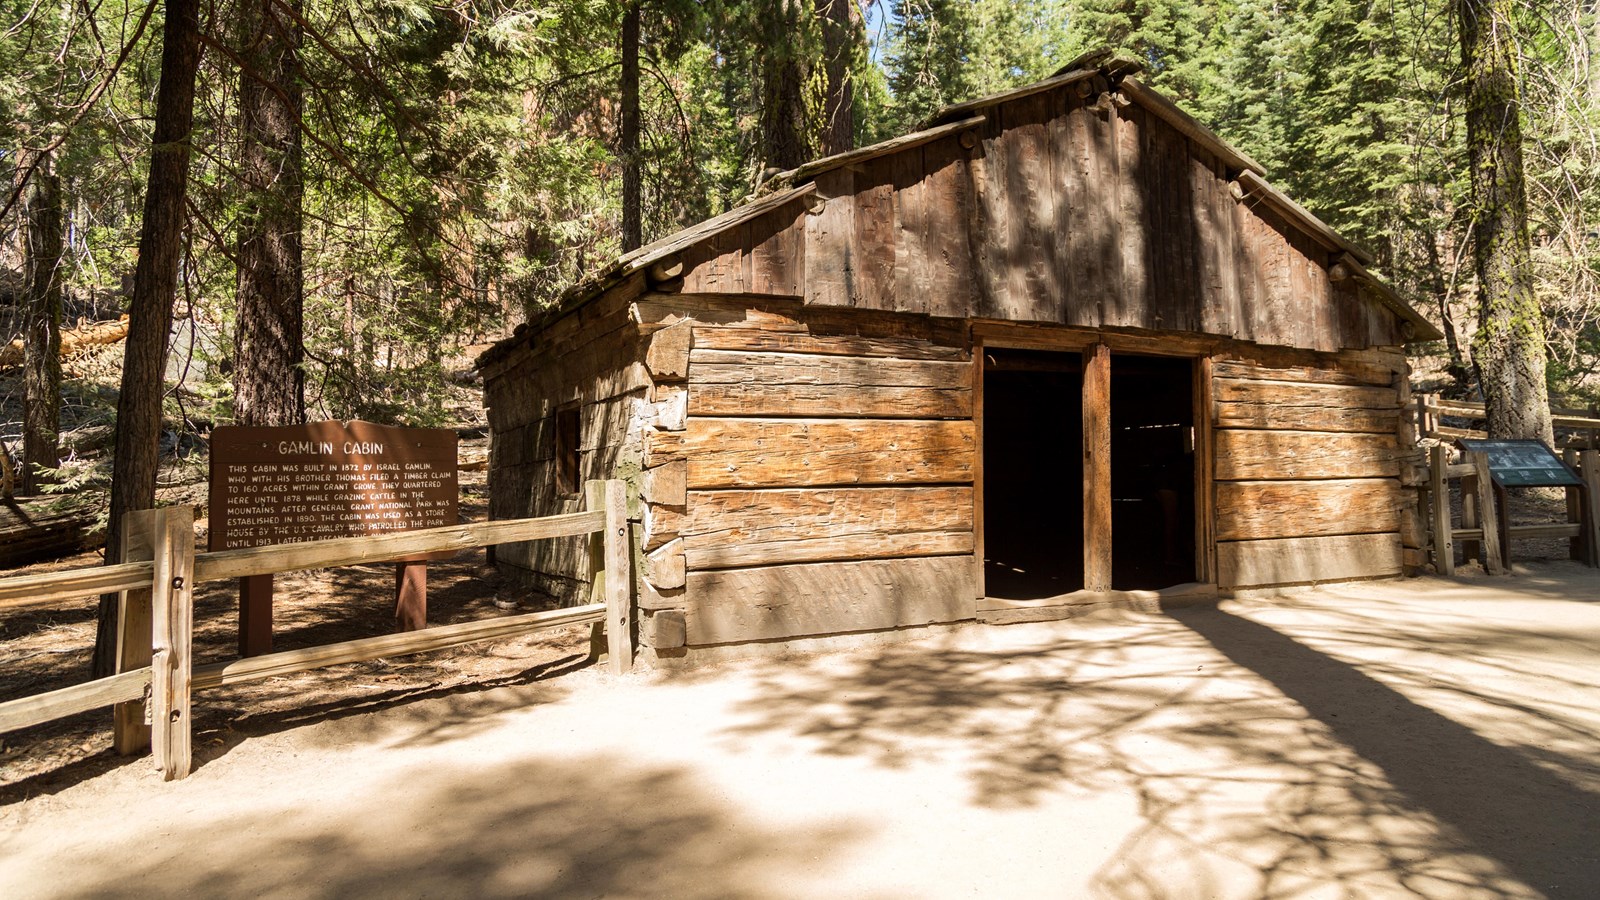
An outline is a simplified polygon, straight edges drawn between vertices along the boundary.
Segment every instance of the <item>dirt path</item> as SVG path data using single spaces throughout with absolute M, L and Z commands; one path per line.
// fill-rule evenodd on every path
M 188 781 L 165 786 L 142 760 L 0 809 L 0 896 L 605 897 L 1593 897 L 1600 878 L 1600 576 L 1572 564 L 1548 563 L 1508 579 L 1418 580 L 1306 592 L 1280 603 L 1234 602 L 1162 616 L 1119 613 L 1060 623 L 951 630 L 912 644 L 845 654 L 726 664 L 706 671 L 611 678 L 590 669 L 378 708 L 342 707 L 198 750 L 200 767 Z

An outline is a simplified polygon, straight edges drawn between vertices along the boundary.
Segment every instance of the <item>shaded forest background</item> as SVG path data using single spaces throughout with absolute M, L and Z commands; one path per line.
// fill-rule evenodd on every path
M 1264 165 L 1275 184 L 1378 257 L 1377 269 L 1443 329 L 1448 341 L 1424 349 L 1420 375 L 1457 396 L 1478 391 L 1473 342 L 1478 323 L 1463 67 L 1456 4 L 1439 0 L 875 0 L 563 0 L 536 2 L 382 0 L 208 0 L 197 8 L 200 51 L 161 432 L 167 450 L 182 452 L 209 426 L 243 419 L 237 374 L 255 348 L 239 328 L 247 273 L 258 271 L 249 237 L 284 199 L 263 186 L 295 168 L 299 273 L 285 289 L 303 304 L 298 356 L 273 377 L 303 384 L 304 416 L 416 424 L 469 424 L 479 413 L 470 374 L 473 353 L 542 308 L 605 259 L 739 204 L 775 169 L 910 130 L 939 106 L 1045 77 L 1085 50 L 1106 45 L 1145 65 L 1142 77 Z M 41 209 L 58 209 L 59 261 L 50 263 L 68 336 L 79 322 L 114 321 L 130 307 L 147 188 L 167 4 L 108 0 L 0 0 L 1 161 L 8 186 L 0 245 L 0 308 L 20 339 L 40 258 Z M 1546 329 L 1549 386 L 1556 401 L 1581 406 L 1600 398 L 1600 138 L 1600 17 L 1592 0 L 1502 2 L 1514 34 L 1535 290 Z M 120 344 L 71 358 L 61 388 L 62 464 L 45 473 L 57 490 L 78 491 L 107 483 Z M 294 145 L 266 146 L 247 109 L 287 108 Z M 23 379 L 10 379 L 0 436 L 15 457 L 21 444 Z

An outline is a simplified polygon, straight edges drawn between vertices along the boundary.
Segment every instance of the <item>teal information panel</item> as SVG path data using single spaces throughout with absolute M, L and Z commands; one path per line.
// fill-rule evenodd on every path
M 1503 487 L 1560 487 L 1581 485 L 1581 480 L 1551 449 L 1538 440 L 1487 440 L 1462 438 L 1457 441 L 1465 450 L 1486 452 L 1492 479 Z

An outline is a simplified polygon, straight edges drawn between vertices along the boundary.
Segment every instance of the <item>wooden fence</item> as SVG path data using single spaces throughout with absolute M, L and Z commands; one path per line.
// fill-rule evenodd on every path
M 1438 575 L 1454 575 L 1456 547 L 1462 546 L 1464 559 L 1479 558 L 1488 574 L 1503 574 L 1509 565 L 1514 540 L 1564 538 L 1570 541 L 1570 557 L 1600 568 L 1600 450 L 1567 448 L 1561 452 L 1566 463 L 1578 472 L 1583 485 L 1566 489 L 1566 522 L 1513 525 L 1509 523 L 1506 492 L 1491 481 L 1486 453 L 1479 451 L 1460 451 L 1458 461 L 1452 461 L 1452 450 L 1443 444 L 1432 446 L 1429 458 L 1428 506 L 1431 529 L 1430 552 Z M 1449 481 L 1460 479 L 1461 527 L 1455 527 L 1452 518 Z
M 125 537 L 117 565 L 0 579 L 0 610 L 42 605 L 100 593 L 119 592 L 118 673 L 109 677 L 0 704 L 0 734 L 109 705 L 114 706 L 114 743 L 119 753 L 134 753 L 150 746 L 166 781 L 185 778 L 191 769 L 191 692 L 239 684 L 338 664 L 431 651 L 573 624 L 604 622 L 611 672 L 626 673 L 632 662 L 630 567 L 625 485 L 616 480 L 587 483 L 585 512 L 533 519 L 505 520 L 379 535 L 195 554 L 192 510 L 186 507 L 132 512 L 125 521 Z M 589 534 L 592 602 L 571 608 L 448 625 L 218 663 L 194 665 L 192 655 L 193 589 L 197 583 L 306 569 L 384 561 L 424 553 Z
M 1486 417 L 1485 404 L 1481 402 L 1447 399 L 1435 394 L 1416 394 L 1412 409 L 1417 433 L 1420 438 L 1487 438 L 1487 433 L 1481 428 L 1472 428 L 1442 424 L 1442 419 L 1447 418 L 1483 423 Z M 1593 449 L 1600 448 L 1600 411 L 1552 408 L 1552 421 L 1555 429 L 1569 433 L 1565 441 L 1557 441 L 1562 446 Z

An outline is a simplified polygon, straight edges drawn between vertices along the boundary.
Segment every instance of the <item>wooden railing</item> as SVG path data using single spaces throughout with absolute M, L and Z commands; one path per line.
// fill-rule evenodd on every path
M 1443 424 L 1441 420 L 1446 417 L 1481 423 L 1486 420 L 1485 404 L 1481 402 L 1447 399 L 1434 394 L 1417 394 L 1412 409 L 1418 436 L 1425 438 L 1487 438 L 1485 430 Z M 1595 410 L 1552 408 L 1552 422 L 1556 429 L 1571 432 L 1565 441 L 1558 441 L 1558 445 L 1582 448 L 1600 448 L 1600 414 Z
M 1593 567 L 1600 567 L 1600 451 L 1568 448 L 1562 452 L 1565 462 L 1579 474 L 1582 485 L 1567 489 L 1566 521 L 1517 525 L 1509 524 L 1506 491 L 1495 484 L 1490 476 L 1487 455 L 1481 451 L 1460 451 L 1459 461 L 1452 461 L 1452 450 L 1443 444 L 1437 444 L 1430 450 L 1428 496 L 1430 528 L 1430 552 L 1438 575 L 1454 575 L 1456 547 L 1461 545 L 1465 559 L 1479 559 L 1488 575 L 1504 574 L 1510 561 L 1513 540 L 1564 538 L 1571 540 L 1570 556 Z M 1460 479 L 1461 528 L 1452 522 L 1449 481 Z
M 118 565 L 0 579 L 0 611 L 119 591 L 117 675 L 0 704 L 0 734 L 105 706 L 114 706 L 114 741 L 119 753 L 133 753 L 152 746 L 156 764 L 167 780 L 184 779 L 191 769 L 191 692 L 244 683 L 338 664 L 426 652 L 573 624 L 604 623 L 611 672 L 626 673 L 632 663 L 630 567 L 625 487 L 621 481 L 588 482 L 585 512 L 534 519 L 506 520 L 380 535 L 195 554 L 192 510 L 186 507 L 132 512 L 125 521 L 125 537 Z M 577 607 L 462 623 L 197 666 L 192 659 L 193 589 L 200 582 L 369 562 L 498 544 L 589 534 L 592 602 Z

